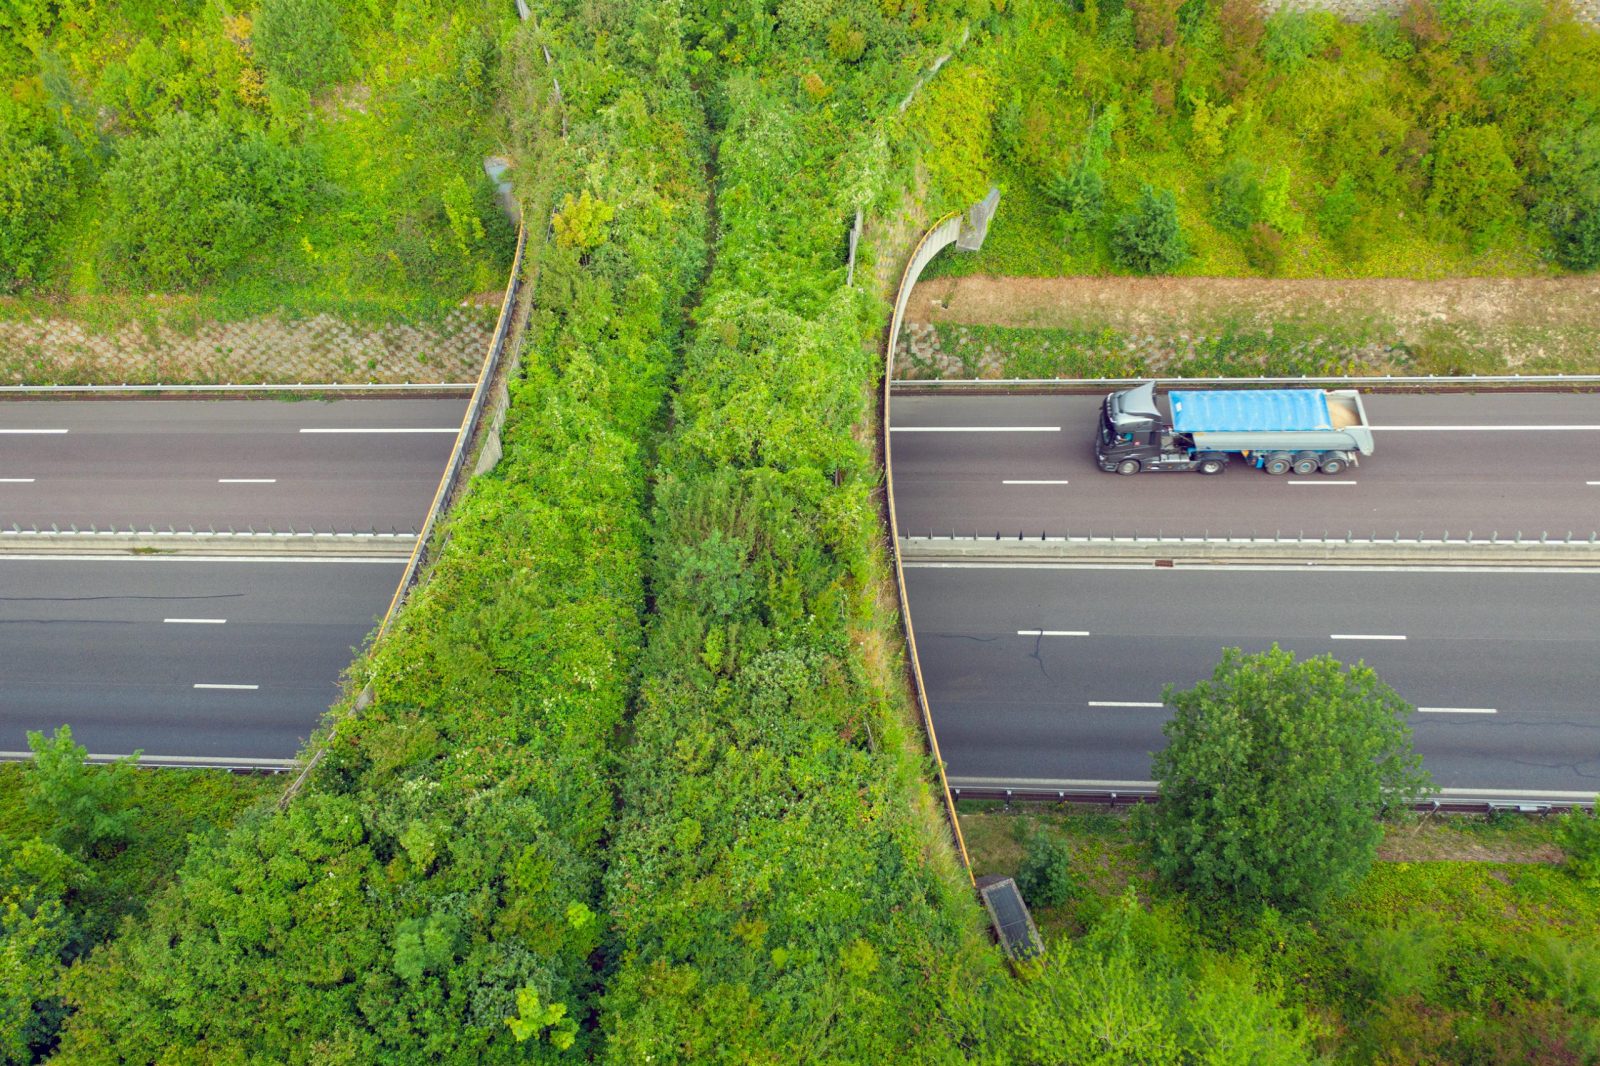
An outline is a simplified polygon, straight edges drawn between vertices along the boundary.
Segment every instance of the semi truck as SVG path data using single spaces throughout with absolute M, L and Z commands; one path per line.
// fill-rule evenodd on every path
M 1193 470 L 1205 475 L 1220 475 L 1233 460 L 1245 462 L 1272 475 L 1340 474 L 1374 452 L 1372 432 L 1359 394 L 1354 390 L 1280 389 L 1171 390 L 1164 399 L 1170 415 L 1164 412 L 1153 381 L 1107 395 L 1102 407 L 1094 454 L 1101 470 L 1126 475 L 1147 471 Z

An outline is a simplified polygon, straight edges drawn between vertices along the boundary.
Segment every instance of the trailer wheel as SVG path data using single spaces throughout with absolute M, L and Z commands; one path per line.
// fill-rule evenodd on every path
M 1213 458 L 1208 458 L 1200 461 L 1198 468 L 1199 473 L 1206 475 L 1217 475 L 1222 473 L 1226 465 L 1224 460 Z
M 1137 460 L 1131 459 L 1127 459 L 1120 462 L 1116 468 L 1116 472 L 1120 475 L 1133 475 L 1139 473 L 1141 469 L 1141 463 Z
M 1346 466 L 1345 462 L 1342 458 L 1335 456 L 1331 456 L 1323 460 L 1320 468 L 1322 473 L 1326 475 L 1336 475 L 1342 473 Z
M 1292 457 L 1286 453 L 1273 453 L 1266 458 L 1262 468 L 1270 475 L 1280 476 L 1289 472 L 1292 467 L 1293 461 Z
M 1293 472 L 1297 475 L 1304 476 L 1316 473 L 1319 467 L 1318 457 L 1313 453 L 1301 453 L 1295 456 L 1292 466 Z

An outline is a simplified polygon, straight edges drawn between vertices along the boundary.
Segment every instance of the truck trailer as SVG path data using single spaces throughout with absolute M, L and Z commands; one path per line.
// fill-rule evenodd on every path
M 1243 461 L 1272 475 L 1339 474 L 1373 452 L 1372 432 L 1359 394 L 1354 390 L 1279 389 L 1174 390 L 1165 395 L 1166 413 L 1151 381 L 1110 395 L 1103 401 L 1095 449 L 1096 460 L 1102 471 L 1128 475 L 1146 471 L 1188 470 L 1210 475 L 1223 473 L 1230 461 Z

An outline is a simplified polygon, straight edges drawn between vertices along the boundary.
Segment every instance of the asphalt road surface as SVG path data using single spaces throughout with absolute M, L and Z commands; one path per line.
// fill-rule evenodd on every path
M 423 400 L 249 401 L 150 400 L 126 401 L 21 401 L 0 403 L 0 525 L 79 527 L 267 528 L 351 532 L 419 529 L 450 453 L 467 402 L 460 398 Z
M 76 740 L 94 753 L 124 754 L 139 748 L 154 756 L 292 758 L 338 694 L 337 680 L 389 602 L 404 562 L 177 560 L 157 558 L 33 559 L 0 556 L 0 752 L 26 751 L 26 732 L 71 724 Z
M 1302 655 L 1330 653 L 1344 661 L 1365 660 L 1406 699 L 1425 709 L 1413 717 L 1416 747 L 1439 785 L 1454 788 L 1572 792 L 1588 798 L 1600 789 L 1600 574 L 1473 571 L 1003 567 L 912 564 L 905 573 L 925 684 L 951 784 L 1150 781 L 1150 753 L 1164 747 L 1162 689 L 1168 681 L 1184 687 L 1210 675 L 1224 645 L 1259 651 L 1275 642 Z
M 1600 533 L 1600 394 L 1363 395 L 1375 438 L 1375 453 L 1344 475 L 1275 478 L 1237 463 L 1217 478 L 1186 472 L 1147 472 L 1128 478 L 1101 472 L 1092 460 L 1101 396 L 998 397 L 898 396 L 892 403 L 892 438 L 897 514 L 901 535 L 1124 535 L 1345 536 L 1502 537 Z

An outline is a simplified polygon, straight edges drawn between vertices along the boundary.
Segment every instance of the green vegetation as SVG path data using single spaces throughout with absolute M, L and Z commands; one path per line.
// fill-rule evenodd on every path
M 1281 1023 L 1289 1033 L 1298 1017 L 1314 1031 L 1314 1048 L 1336 1063 L 1504 1064 L 1587 1062 L 1600 1052 L 1600 1004 L 1592 993 L 1600 962 L 1592 931 L 1600 925 L 1600 897 L 1571 873 L 1536 859 L 1556 842 L 1557 825 L 1518 817 L 1413 819 L 1388 826 L 1383 849 L 1394 857 L 1375 866 L 1313 920 L 1295 921 L 1272 909 L 1226 919 L 1163 886 L 1122 814 L 1077 813 L 1063 807 L 981 813 L 964 801 L 963 827 L 977 873 L 1017 873 L 1026 839 L 1048 832 L 1067 842 L 1083 890 L 1062 906 L 1034 909 L 1052 956 L 1080 957 L 1086 944 L 1103 941 L 1106 924 L 1128 923 L 1130 890 L 1145 900 L 1144 916 L 1133 918 L 1146 964 L 1243 978 L 1247 987 L 1275 991 L 1282 1001 Z M 1161 1016 L 1152 1004 L 1127 1008 L 1109 1032 Z M 1242 1010 L 1232 1005 L 1208 1015 L 1214 1020 Z M 1429 852 L 1433 861 L 1411 860 L 1410 852 Z M 1451 856 L 1481 856 L 1488 861 L 1451 861 Z
M 199 290 L 258 309 L 335 299 L 447 305 L 502 284 L 513 237 L 481 168 L 482 157 L 504 143 L 504 123 L 493 111 L 501 52 L 516 19 L 510 5 L 488 0 L 386 0 L 357 6 L 325 0 L 265 0 L 243 6 L 186 0 L 130 0 L 113 4 L 61 4 L 23 0 L 0 9 L 0 294 L 12 291 L 59 297 L 127 292 Z
M 1151 772 L 1160 783 L 1160 804 L 1141 808 L 1137 828 L 1158 874 L 1197 902 L 1253 908 L 1265 904 L 1290 912 L 1313 911 L 1342 894 L 1370 868 L 1381 832 L 1376 819 L 1386 808 L 1411 806 L 1429 793 L 1429 778 L 1411 747 L 1408 706 L 1363 663 L 1346 668 L 1329 655 L 1300 660 L 1277 646 L 1250 656 L 1235 648 L 1225 649 L 1211 679 L 1182 692 L 1169 684 L 1162 698 L 1175 712 L 1162 729 L 1168 745 L 1154 756 Z
M 241 810 L 282 783 L 272 778 L 238 776 L 216 771 L 137 771 L 126 763 L 104 768 L 86 765 L 86 751 L 64 726 L 52 737 L 28 735 L 35 762 L 0 765 L 0 1063 L 34 1062 L 54 1047 L 65 1011 L 62 982 L 68 966 L 111 936 L 125 918 L 142 914 L 145 901 L 171 879 L 189 846 L 227 826 Z
M 1014 0 L 913 105 L 908 116 L 938 207 L 964 207 L 989 179 L 1003 186 L 1006 201 L 979 256 L 946 258 L 934 273 L 1060 275 L 1110 272 L 1394 277 L 1588 270 L 1600 264 L 1600 81 L 1600 35 L 1559 7 L 1523 0 L 1430 0 L 1353 24 L 1321 12 L 1286 12 L 1266 17 L 1251 0 L 1179 3 L 1174 0 L 1105 0 L 1071 5 Z M 1176 216 L 1136 230 L 1127 219 L 1152 216 L 1151 196 L 1171 196 Z
M 521 178 L 530 216 L 548 219 L 566 194 L 583 191 L 616 207 L 602 241 L 580 246 L 530 237 L 531 314 L 504 436 L 505 456 L 493 474 L 478 478 L 449 520 L 449 541 L 389 635 L 355 670 L 373 686 L 374 702 L 361 713 L 332 719 L 320 738 L 328 756 L 286 813 L 262 812 L 191 853 L 177 885 L 152 905 L 150 918 L 73 974 L 62 1062 L 150 1061 L 505 1062 L 594 1056 L 600 1043 L 594 1015 L 613 922 L 603 913 L 602 863 L 622 760 L 616 739 L 640 664 L 646 547 L 646 463 L 673 370 L 683 303 L 704 264 L 703 124 L 680 75 L 653 65 L 665 43 L 642 7 L 634 28 L 603 62 L 595 33 L 619 29 L 615 21 L 552 39 L 566 101 L 567 138 L 533 34 L 519 36 L 511 54 L 518 139 L 539 167 Z
M 1590 955 L 1576 935 L 1495 948 L 1489 933 L 1592 929 L 1597 906 L 1568 872 L 1529 867 L 1467 899 L 1447 875 L 1394 882 L 1381 866 L 1313 921 L 1275 912 L 1200 917 L 1163 883 L 1137 898 L 1150 869 L 1114 824 L 1093 830 L 1127 888 L 1037 842 L 1026 880 L 1063 901 L 1045 926 L 1083 934 L 1012 976 L 1001 964 L 947 837 L 899 664 L 869 430 L 884 302 L 844 283 L 845 232 L 857 208 L 894 223 L 913 170 L 933 183 L 929 207 L 963 206 L 986 188 L 988 162 L 1027 129 L 1063 138 L 1049 195 L 1073 216 L 1083 256 L 1109 257 L 1112 235 L 1143 183 L 1154 188 L 1125 241 L 1139 255 L 1176 256 L 1194 205 L 1126 164 L 1122 138 L 1159 133 L 1177 105 L 1134 70 L 1040 57 L 1080 23 L 1108 50 L 1160 74 L 1215 11 L 996 12 L 986 4 L 862 0 L 740 8 L 548 0 L 534 28 L 503 33 L 498 10 L 379 4 L 354 13 L 304 0 L 267 0 L 249 37 L 263 105 L 250 105 L 235 16 L 207 5 L 188 25 L 224 27 L 192 37 L 154 96 L 132 70 L 168 61 L 131 42 L 105 65 L 142 138 L 217 137 L 211 157 L 281 150 L 282 178 L 221 207 L 201 182 L 194 201 L 300 243 L 271 250 L 181 242 L 166 225 L 117 231 L 134 271 L 202 274 L 245 294 L 317 274 L 316 291 L 440 290 L 467 276 L 494 217 L 445 149 L 482 147 L 465 116 L 486 115 L 499 87 L 530 227 L 528 320 L 498 467 L 474 482 L 449 519 L 435 561 L 385 639 L 354 667 L 353 692 L 316 737 L 326 756 L 286 811 L 264 806 L 192 846 L 178 875 L 115 940 L 70 969 L 52 1004 L 62 1063 L 145 1062 L 1224 1062 L 1301 1063 L 1334 1046 L 1357 1062 L 1390 1048 L 1472 1048 L 1474 1063 L 1523 1061 L 1506 1049 L 1588 1048 Z M 1229 178 L 1243 232 L 1363 224 L 1364 177 L 1308 211 L 1283 164 Z M 1302 15 L 1262 25 L 1234 13 L 1282 81 L 1319 68 L 1352 30 Z M 75 200 L 55 224 L 57 248 L 101 285 L 102 200 Z M 1501 181 L 1490 137 L 1462 140 L 1439 217 Z M 1225 156 L 1247 109 L 1183 97 L 1201 150 Z M 1082 81 L 1150 89 L 1048 133 Z M 1474 921 L 1457 940 L 1411 924 L 1380 941 L 1410 891 L 1430 909 Z M 1019 73 L 1034 68 L 1056 80 L 1036 121 L 970 121 L 967 104 L 1034 112 Z M 25 55 L 40 58 L 83 29 L 42 5 Z M 1371 850 L 1352 820 L 1335 828 L 1331 889 Z M 913 79 L 975 26 L 981 32 L 897 115 Z M 57 788 L 89 825 L 111 785 Z M 132 148 L 123 182 L 158 189 L 163 169 Z M 1503 152 L 1522 168 L 1526 131 L 1496 112 Z M 1483 235 L 1488 252 L 1542 236 L 1516 222 Z M 51 912 L 33 933 L 30 960 L 61 953 Z M 135 4 L 129 26 L 150 41 L 178 31 Z M 25 875 L 57 897 L 64 875 L 36 862 Z M 350 172 L 373 179 L 357 199 L 329 190 Z M 889 147 L 911 128 L 924 158 Z M 1426 239 L 1467 249 L 1465 231 Z

